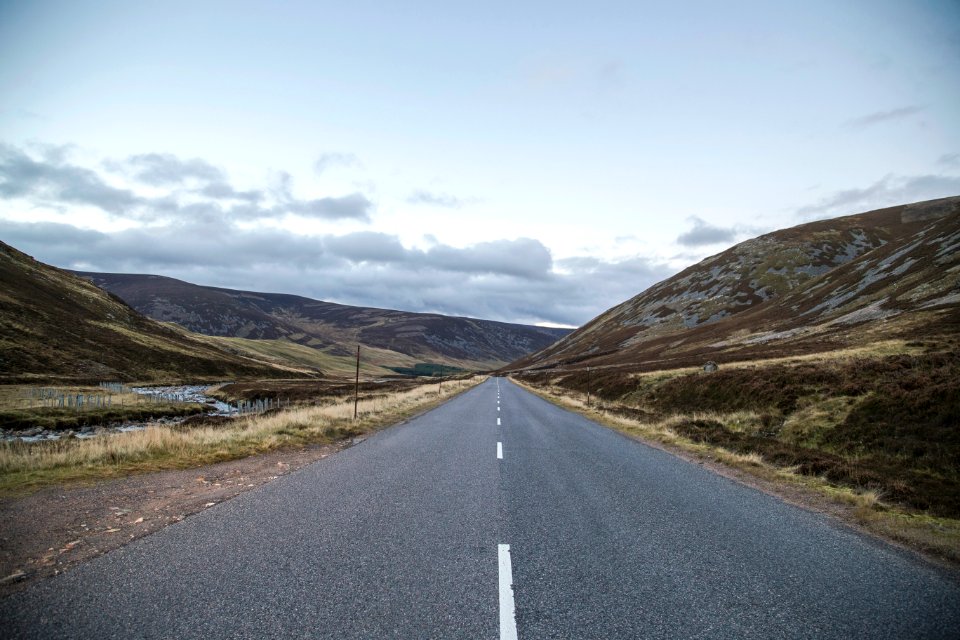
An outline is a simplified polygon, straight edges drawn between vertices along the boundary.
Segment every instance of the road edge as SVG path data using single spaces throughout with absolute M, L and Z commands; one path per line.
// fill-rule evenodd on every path
M 771 467 L 736 467 L 724 462 L 722 453 L 730 454 L 718 447 L 698 445 L 696 449 L 654 440 L 625 430 L 622 425 L 605 412 L 580 406 L 508 376 L 514 384 L 557 407 L 576 414 L 631 440 L 664 452 L 691 464 L 695 464 L 732 481 L 776 498 L 788 504 L 825 517 L 830 524 L 853 531 L 871 542 L 885 545 L 936 570 L 954 581 L 960 583 L 960 561 L 886 534 L 883 530 L 871 527 L 858 511 L 858 507 L 817 489 L 797 482 L 790 482 L 788 478 L 776 474 Z M 763 475 L 757 474 L 758 470 L 766 470 Z

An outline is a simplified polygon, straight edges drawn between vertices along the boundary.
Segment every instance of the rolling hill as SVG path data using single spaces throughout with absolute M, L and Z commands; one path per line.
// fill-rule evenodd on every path
M 224 351 L 141 315 L 121 300 L 73 274 L 42 263 L 0 241 L 0 383 L 35 382 L 51 381 L 85 383 L 108 380 L 124 381 L 209 380 L 248 376 L 267 377 L 289 376 L 296 372 Z
M 148 275 L 75 272 L 121 298 L 141 313 L 159 321 L 174 323 L 190 331 L 208 336 L 217 346 L 248 354 L 255 351 L 260 357 L 273 353 L 279 360 L 292 356 L 326 371 L 346 371 L 350 370 L 357 343 L 365 347 L 367 360 L 381 367 L 403 370 L 426 364 L 475 369 L 496 368 L 529 353 L 543 348 L 567 334 L 569 330 L 513 324 L 468 318 L 341 305 L 293 295 L 253 292 L 202 286 L 162 276 Z
M 942 342 L 956 341 L 960 326 L 960 196 L 809 223 L 750 239 L 693 266 L 614 307 L 556 343 L 509 365 L 505 370 L 613 367 L 650 370 L 702 364 L 708 360 L 752 359 L 819 352 L 889 339 L 918 340 L 931 335 Z

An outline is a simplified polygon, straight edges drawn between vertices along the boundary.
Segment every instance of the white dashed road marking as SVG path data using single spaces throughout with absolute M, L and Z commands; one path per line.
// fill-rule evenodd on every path
M 510 550 L 510 546 L 506 544 L 498 544 L 499 575 L 499 597 L 500 619 L 500 640 L 517 640 L 518 636 L 516 626 Z

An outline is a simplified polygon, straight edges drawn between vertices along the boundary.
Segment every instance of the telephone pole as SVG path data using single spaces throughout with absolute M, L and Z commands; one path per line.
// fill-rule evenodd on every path
M 356 370 L 355 389 L 354 418 L 354 420 L 357 420 L 358 414 L 358 404 L 359 382 L 360 360 L 360 346 L 358 343 L 357 350 Z

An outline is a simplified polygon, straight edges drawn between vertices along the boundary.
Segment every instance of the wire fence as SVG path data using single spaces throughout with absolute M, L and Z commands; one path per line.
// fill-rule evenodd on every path
M 99 392 L 65 390 L 64 388 L 48 387 L 29 387 L 22 390 L 20 404 L 26 408 L 73 409 L 77 411 L 102 409 L 114 407 L 184 403 L 213 404 L 213 399 L 188 389 L 137 387 L 129 387 L 119 382 L 102 382 L 98 384 Z M 291 406 L 290 400 L 277 397 L 241 400 L 235 404 L 219 403 L 218 409 L 221 414 L 243 415 L 260 413 Z

